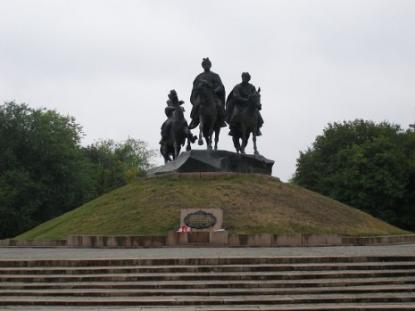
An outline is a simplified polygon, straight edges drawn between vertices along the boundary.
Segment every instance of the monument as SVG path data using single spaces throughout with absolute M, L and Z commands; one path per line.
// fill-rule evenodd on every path
M 256 143 L 257 137 L 262 135 L 261 131 L 264 121 L 260 112 L 262 108 L 261 101 L 261 90 L 250 83 L 251 75 L 247 72 L 242 72 L 242 82 L 236 85 L 229 94 L 226 100 L 225 87 L 219 75 L 211 70 L 212 64 L 209 58 L 203 58 L 202 62 L 203 72 L 196 76 L 193 82 L 190 100 L 192 107 L 190 115 L 191 121 L 189 126 L 184 116 L 183 101 L 179 100 L 175 90 L 171 90 L 169 96 L 165 113 L 168 119 L 162 124 L 161 131 L 160 151 L 165 161 L 165 165 L 149 170 L 148 175 L 155 175 L 179 172 L 225 172 L 254 173 L 271 175 L 274 161 L 260 155 Z M 221 128 L 229 125 L 229 134 L 232 138 L 236 152 L 218 150 L 218 142 Z M 206 143 L 206 150 L 191 150 L 191 144 L 197 140 L 199 145 Z M 245 151 L 250 137 L 252 138 L 254 154 L 248 156 Z M 199 126 L 198 140 L 190 131 Z M 180 153 L 182 147 L 187 142 L 186 152 Z
M 204 58 L 202 61 L 203 72 L 194 79 L 193 86 L 191 94 L 190 101 L 193 106 L 191 113 L 192 123 L 191 121 L 190 128 L 192 129 L 199 125 L 199 135 L 198 144 L 203 146 L 203 138 L 205 139 L 208 151 L 212 149 L 212 138 L 214 132 L 215 136 L 214 149 L 217 150 L 218 146 L 219 136 L 221 127 L 225 127 L 226 125 L 224 121 L 225 115 L 225 89 L 219 75 L 211 71 L 210 71 L 212 64 L 209 58 Z
M 191 150 L 191 143 L 195 141 L 196 137 L 193 136 L 190 131 L 186 120 L 184 117 L 184 110 L 181 106 L 184 102 L 179 100 L 177 93 L 173 88 L 168 95 L 167 106 L 165 109 L 165 113 L 168 119 L 162 124 L 161 130 L 160 151 L 166 163 L 167 162 L 176 159 L 180 152 L 181 148 L 187 139 L 187 145 L 186 149 L 187 151 Z
M 251 133 L 254 147 L 254 154 L 258 155 L 259 154 L 256 143 L 256 137 L 262 135 L 260 129 L 263 124 L 263 120 L 260 111 L 262 108 L 260 100 L 260 88 L 256 89 L 253 85 L 249 83 L 251 77 L 248 72 L 242 72 L 242 82 L 234 87 L 227 99 L 226 104 L 226 119 L 230 127 L 230 131 L 236 151 L 245 154 L 245 149 Z
M 181 226 L 184 225 L 190 228 L 194 231 L 200 231 L 221 230 L 223 225 L 223 213 L 222 209 L 217 209 L 207 208 L 209 209 L 203 208 L 205 209 L 182 209 L 181 211 L 180 220 Z

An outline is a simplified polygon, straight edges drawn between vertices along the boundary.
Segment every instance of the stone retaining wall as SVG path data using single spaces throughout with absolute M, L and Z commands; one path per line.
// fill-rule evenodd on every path
M 376 236 L 368 237 L 356 236 L 324 235 L 305 234 L 283 235 L 264 234 L 248 235 L 235 234 L 224 231 L 220 232 L 210 232 L 207 237 L 206 232 L 195 232 L 185 233 L 169 232 L 167 236 L 91 236 L 87 235 L 75 236 L 71 236 L 66 240 L 53 240 L 43 241 L 39 240 L 27 241 L 23 241 L 10 239 L 4 240 L 0 240 L 0 247 L 71 247 L 100 248 L 124 248 L 161 247 L 202 246 L 213 247 L 217 246 L 228 247 L 298 247 L 321 246 L 340 246 L 379 245 L 402 244 L 410 244 L 415 243 L 415 235 L 387 236 Z
M 378 245 L 401 244 L 410 244 L 415 243 L 415 235 L 405 235 L 403 236 L 374 236 L 370 237 L 350 236 L 343 236 L 341 239 L 342 245 L 356 245 L 356 246 L 360 245 L 364 246 L 365 245 Z
M 7 239 L 3 239 L 5 240 L 0 240 L 0 247 L 14 247 L 12 246 L 19 247 L 63 247 L 67 246 L 67 240 L 21 240 Z
M 70 236 L 66 241 L 66 247 L 86 247 L 91 248 L 110 247 L 108 248 L 115 247 L 135 248 L 140 247 L 161 247 L 166 246 L 166 236 L 89 236 L 83 235 L 85 236 Z

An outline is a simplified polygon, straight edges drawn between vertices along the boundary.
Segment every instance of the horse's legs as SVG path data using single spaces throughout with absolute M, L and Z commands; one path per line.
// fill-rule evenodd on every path
M 242 149 L 241 153 L 244 154 L 246 154 L 245 150 L 248 143 L 249 137 L 250 136 L 249 132 L 246 132 L 242 139 L 242 145 L 241 149 Z
M 177 149 L 175 151 L 175 158 L 177 158 L 179 156 L 181 148 L 181 145 L 179 144 L 177 144 Z
M 207 150 L 212 150 L 212 143 L 213 129 L 209 129 L 209 130 L 206 134 L 205 138 L 207 145 Z
M 187 142 L 186 151 L 190 151 L 191 149 L 191 144 L 194 143 L 197 138 L 197 137 L 193 135 L 189 129 L 187 127 L 187 130 L 185 132 L 185 136 L 187 140 Z
M 236 151 L 239 155 L 241 147 L 240 145 L 240 141 L 239 137 L 235 136 L 232 137 L 234 145 L 234 146 L 236 150 Z
M 165 164 L 168 162 L 172 161 L 171 154 L 168 149 L 167 151 L 166 149 L 166 153 L 163 154 L 164 160 L 165 160 Z
M 160 148 L 160 152 L 162 155 L 164 159 L 164 162 L 165 164 L 171 160 L 169 156 L 167 148 L 163 145 Z
M 255 155 L 259 155 L 259 153 L 257 149 L 256 139 L 257 137 L 255 131 L 252 133 L 253 137 L 252 136 L 253 143 L 254 153 Z
M 208 150 L 212 150 L 212 140 L 214 131 L 213 126 L 212 124 L 208 129 L 207 134 L 205 137 L 207 144 L 207 148 Z
M 203 118 L 199 117 L 200 122 L 199 127 L 199 132 L 198 145 L 203 145 L 203 137 L 204 125 Z
M 241 136 L 242 141 L 241 148 L 241 154 L 245 154 L 245 149 L 247 145 L 247 142 L 249 137 L 249 133 L 246 128 L 246 127 L 242 125 L 241 131 L 242 133 L 242 138 Z
M 163 155 L 165 165 L 166 164 L 170 161 L 170 159 L 167 155 Z
M 203 125 L 203 135 L 205 139 L 207 146 L 207 150 L 212 150 L 212 141 L 213 129 L 211 121 L 208 117 L 207 119 L 203 120 L 206 121 Z
M 247 154 L 245 152 L 245 148 L 243 138 L 242 140 L 242 144 L 240 150 L 241 150 L 241 154 Z
M 178 145 L 175 139 L 174 138 L 173 147 L 173 160 L 177 158 L 178 154 Z
M 215 129 L 215 141 L 214 150 L 217 150 L 218 148 L 218 144 L 220 131 L 220 127 L 219 127 Z
M 189 138 L 187 138 L 187 142 L 186 151 L 190 151 L 191 149 L 191 142 Z

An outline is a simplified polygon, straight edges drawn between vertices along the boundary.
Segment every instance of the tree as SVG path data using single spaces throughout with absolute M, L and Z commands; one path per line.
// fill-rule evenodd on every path
M 56 111 L 41 109 L 33 109 L 24 104 L 10 102 L 0 106 L 0 238 L 13 236 L 45 220 L 69 210 L 91 198 L 92 192 L 91 181 L 88 171 L 88 163 L 78 145 L 82 134 L 81 128 L 72 117 L 59 115 Z
M 42 222 L 79 206 L 95 197 L 134 180 L 137 176 L 142 175 L 149 166 L 153 152 L 149 150 L 144 142 L 130 138 L 123 143 L 116 143 L 110 140 L 105 141 L 83 148 L 80 144 L 80 140 L 83 133 L 80 125 L 76 123 L 73 117 L 60 115 L 56 111 L 43 109 L 33 109 L 24 104 L 10 102 L 0 106 L 0 238 L 12 237 Z
M 311 190 L 324 194 L 342 202 L 363 210 L 386 221 L 406 229 L 415 229 L 415 133 L 404 131 L 397 125 L 390 124 L 386 122 L 378 123 L 361 120 L 347 122 L 330 124 L 324 130 L 323 135 L 318 136 L 311 147 L 301 153 L 297 161 L 297 168 L 292 181 Z
M 150 167 L 151 158 L 154 156 L 154 152 L 148 149 L 147 145 L 142 141 L 129 138 L 125 142 L 117 143 L 112 140 L 104 140 L 88 146 L 83 150 L 91 166 L 91 174 L 94 181 L 96 194 L 99 195 L 126 184 L 140 176 L 144 175 L 146 170 Z

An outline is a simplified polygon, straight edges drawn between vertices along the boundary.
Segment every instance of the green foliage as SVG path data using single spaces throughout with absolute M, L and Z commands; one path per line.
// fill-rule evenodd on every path
M 142 141 L 130 138 L 122 143 L 116 143 L 112 140 L 106 140 L 90 145 L 82 150 L 91 165 L 91 173 L 96 185 L 95 190 L 96 194 L 100 195 L 135 180 L 137 176 L 143 176 L 145 172 L 150 166 L 150 161 L 154 154 L 154 152 L 148 149 L 146 144 Z
M 0 237 L 11 236 L 40 222 L 62 213 L 84 202 L 90 198 L 89 191 L 91 190 L 89 177 L 87 173 L 87 163 L 78 145 L 81 133 L 81 127 L 70 117 L 62 116 L 54 111 L 39 109 L 32 109 L 25 105 L 21 105 L 11 102 L 0 106 Z
M 311 190 L 322 193 L 342 202 L 366 211 L 377 217 L 403 228 L 411 230 L 415 230 L 415 134 L 409 131 L 405 132 L 398 126 L 386 122 L 378 123 L 361 120 L 357 121 L 329 124 L 322 135 L 317 137 L 311 148 L 301 153 L 297 163 L 297 168 L 292 181 Z
M 152 153 L 146 150 L 146 146 L 143 142 L 129 139 L 124 143 L 118 144 L 111 141 L 107 141 L 84 148 L 80 146 L 80 139 L 82 135 L 81 127 L 75 121 L 73 117 L 60 115 L 55 111 L 43 109 L 33 109 L 24 104 L 10 102 L 0 106 L 0 238 L 11 237 L 47 220 L 79 206 L 101 194 L 121 185 L 125 184 L 140 175 L 149 164 Z

